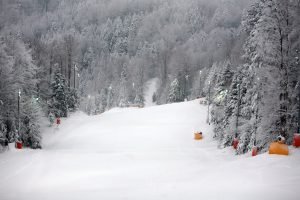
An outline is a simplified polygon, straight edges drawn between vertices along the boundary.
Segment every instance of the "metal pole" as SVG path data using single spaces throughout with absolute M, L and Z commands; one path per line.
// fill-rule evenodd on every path
M 236 124 L 236 128 L 235 139 L 237 137 L 238 133 L 238 128 L 239 118 L 239 114 L 240 110 L 239 112 L 240 106 L 240 84 L 238 84 L 238 105 L 237 109 Z
M 299 89 L 298 93 L 299 91 L 298 96 L 298 133 L 300 133 L 300 80 L 298 80 L 298 91 Z M 300 51 L 296 50 L 297 55 L 296 60 L 296 64 L 299 65 L 300 68 L 299 56 L 300 56 L 299 52 Z M 298 72 L 300 78 L 300 69 Z
M 21 91 L 19 88 L 18 95 L 18 136 L 20 136 L 20 101 L 21 95 Z
M 209 85 L 208 94 L 209 98 L 208 101 L 208 113 L 207 117 L 208 115 L 207 119 L 209 126 L 210 124 L 210 116 L 209 118 L 210 112 L 210 85 L 211 87 L 210 82 L 209 80 Z
M 255 119 L 256 117 L 255 125 L 254 140 L 253 145 L 256 146 L 256 137 L 258 125 L 258 120 L 259 104 L 259 99 L 260 95 L 259 90 L 260 89 L 259 86 L 260 83 L 259 82 L 260 79 L 258 77 L 257 82 L 258 80 L 257 93 L 257 100 L 256 104 L 257 102 L 256 114 Z
M 184 97 L 185 95 L 184 100 L 188 100 L 188 75 L 185 75 L 185 92 Z
M 74 90 L 76 86 L 76 63 L 74 66 Z
M 201 77 L 202 71 L 200 69 L 199 76 L 199 97 L 201 97 Z
M 300 82 L 299 80 L 298 85 L 299 92 L 298 95 L 298 133 L 300 133 Z

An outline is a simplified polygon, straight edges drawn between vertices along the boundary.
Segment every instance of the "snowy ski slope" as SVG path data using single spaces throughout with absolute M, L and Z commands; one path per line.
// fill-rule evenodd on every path
M 216 143 L 212 138 L 212 127 L 206 124 L 206 118 L 207 108 L 195 101 L 148 107 L 142 109 L 134 108 L 114 109 L 99 116 L 88 116 L 79 112 L 64 120 L 58 130 L 50 128 L 45 131 L 42 150 L 16 150 L 11 147 L 10 151 L 0 155 L 0 200 L 119 200 L 194 200 L 205 199 L 280 200 L 284 199 L 295 200 L 299 198 L 300 178 L 300 149 L 290 148 L 291 153 L 289 157 L 264 154 L 254 157 L 249 155 L 235 156 L 232 148 L 218 149 Z M 204 141 L 193 141 L 193 132 L 200 129 L 204 134 Z

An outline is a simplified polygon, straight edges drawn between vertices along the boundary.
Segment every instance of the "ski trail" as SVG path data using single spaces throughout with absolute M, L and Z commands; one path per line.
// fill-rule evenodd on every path
M 44 130 L 43 150 L 13 149 L 0 155 L 0 200 L 15 200 L 20 199 L 29 200 L 80 200 L 84 199 L 93 200 L 103 199 L 108 200 L 128 199 L 133 200 L 180 200 L 184 199 L 193 200 L 203 199 L 246 200 L 263 200 L 267 199 L 278 200 L 286 199 L 293 200 L 298 200 L 297 190 L 300 186 L 300 150 L 290 147 L 291 155 L 286 157 L 263 154 L 253 157 L 248 154 L 236 157 L 234 148 L 218 149 L 217 143 L 213 138 L 213 126 L 207 125 L 207 105 L 199 105 L 199 99 L 193 101 L 141 108 L 116 108 L 97 116 L 88 116 L 80 112 L 75 113 L 67 119 L 63 119 L 61 126 L 54 134 L 52 129 Z M 196 142 L 193 137 L 195 131 L 203 131 L 204 139 Z
M 146 84 L 144 95 L 145 101 L 145 107 L 147 107 L 151 106 L 156 105 L 155 101 L 154 103 L 152 98 L 153 96 L 153 95 L 157 90 L 158 78 L 152 78 L 154 79 L 150 79 Z

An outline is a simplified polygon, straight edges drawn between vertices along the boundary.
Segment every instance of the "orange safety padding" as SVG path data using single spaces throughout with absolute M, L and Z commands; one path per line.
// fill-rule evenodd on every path
M 288 145 L 279 143 L 277 142 L 272 142 L 270 145 L 269 150 L 269 154 L 287 155 L 289 154 L 289 152 Z
M 194 135 L 194 139 L 197 140 L 199 140 L 203 139 L 203 135 L 199 133 L 195 133 Z

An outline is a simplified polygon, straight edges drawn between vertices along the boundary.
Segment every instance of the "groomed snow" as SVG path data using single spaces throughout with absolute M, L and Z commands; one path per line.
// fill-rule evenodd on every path
M 280 156 L 264 154 L 254 157 L 249 155 L 235 156 L 232 148 L 218 149 L 216 142 L 212 140 L 212 127 L 206 124 L 206 115 L 207 109 L 196 101 L 150 107 L 141 109 L 135 108 L 114 109 L 99 116 L 88 116 L 79 112 L 64 121 L 58 131 L 52 128 L 45 131 L 42 150 L 16 150 L 11 147 L 10 151 L 0 155 L 0 200 L 119 200 L 123 199 L 132 200 L 196 200 L 203 199 L 276 200 L 299 200 L 300 177 L 300 149 L 290 148 L 291 156 Z M 203 131 L 205 139 L 201 141 L 193 141 L 193 133 L 197 130 Z

